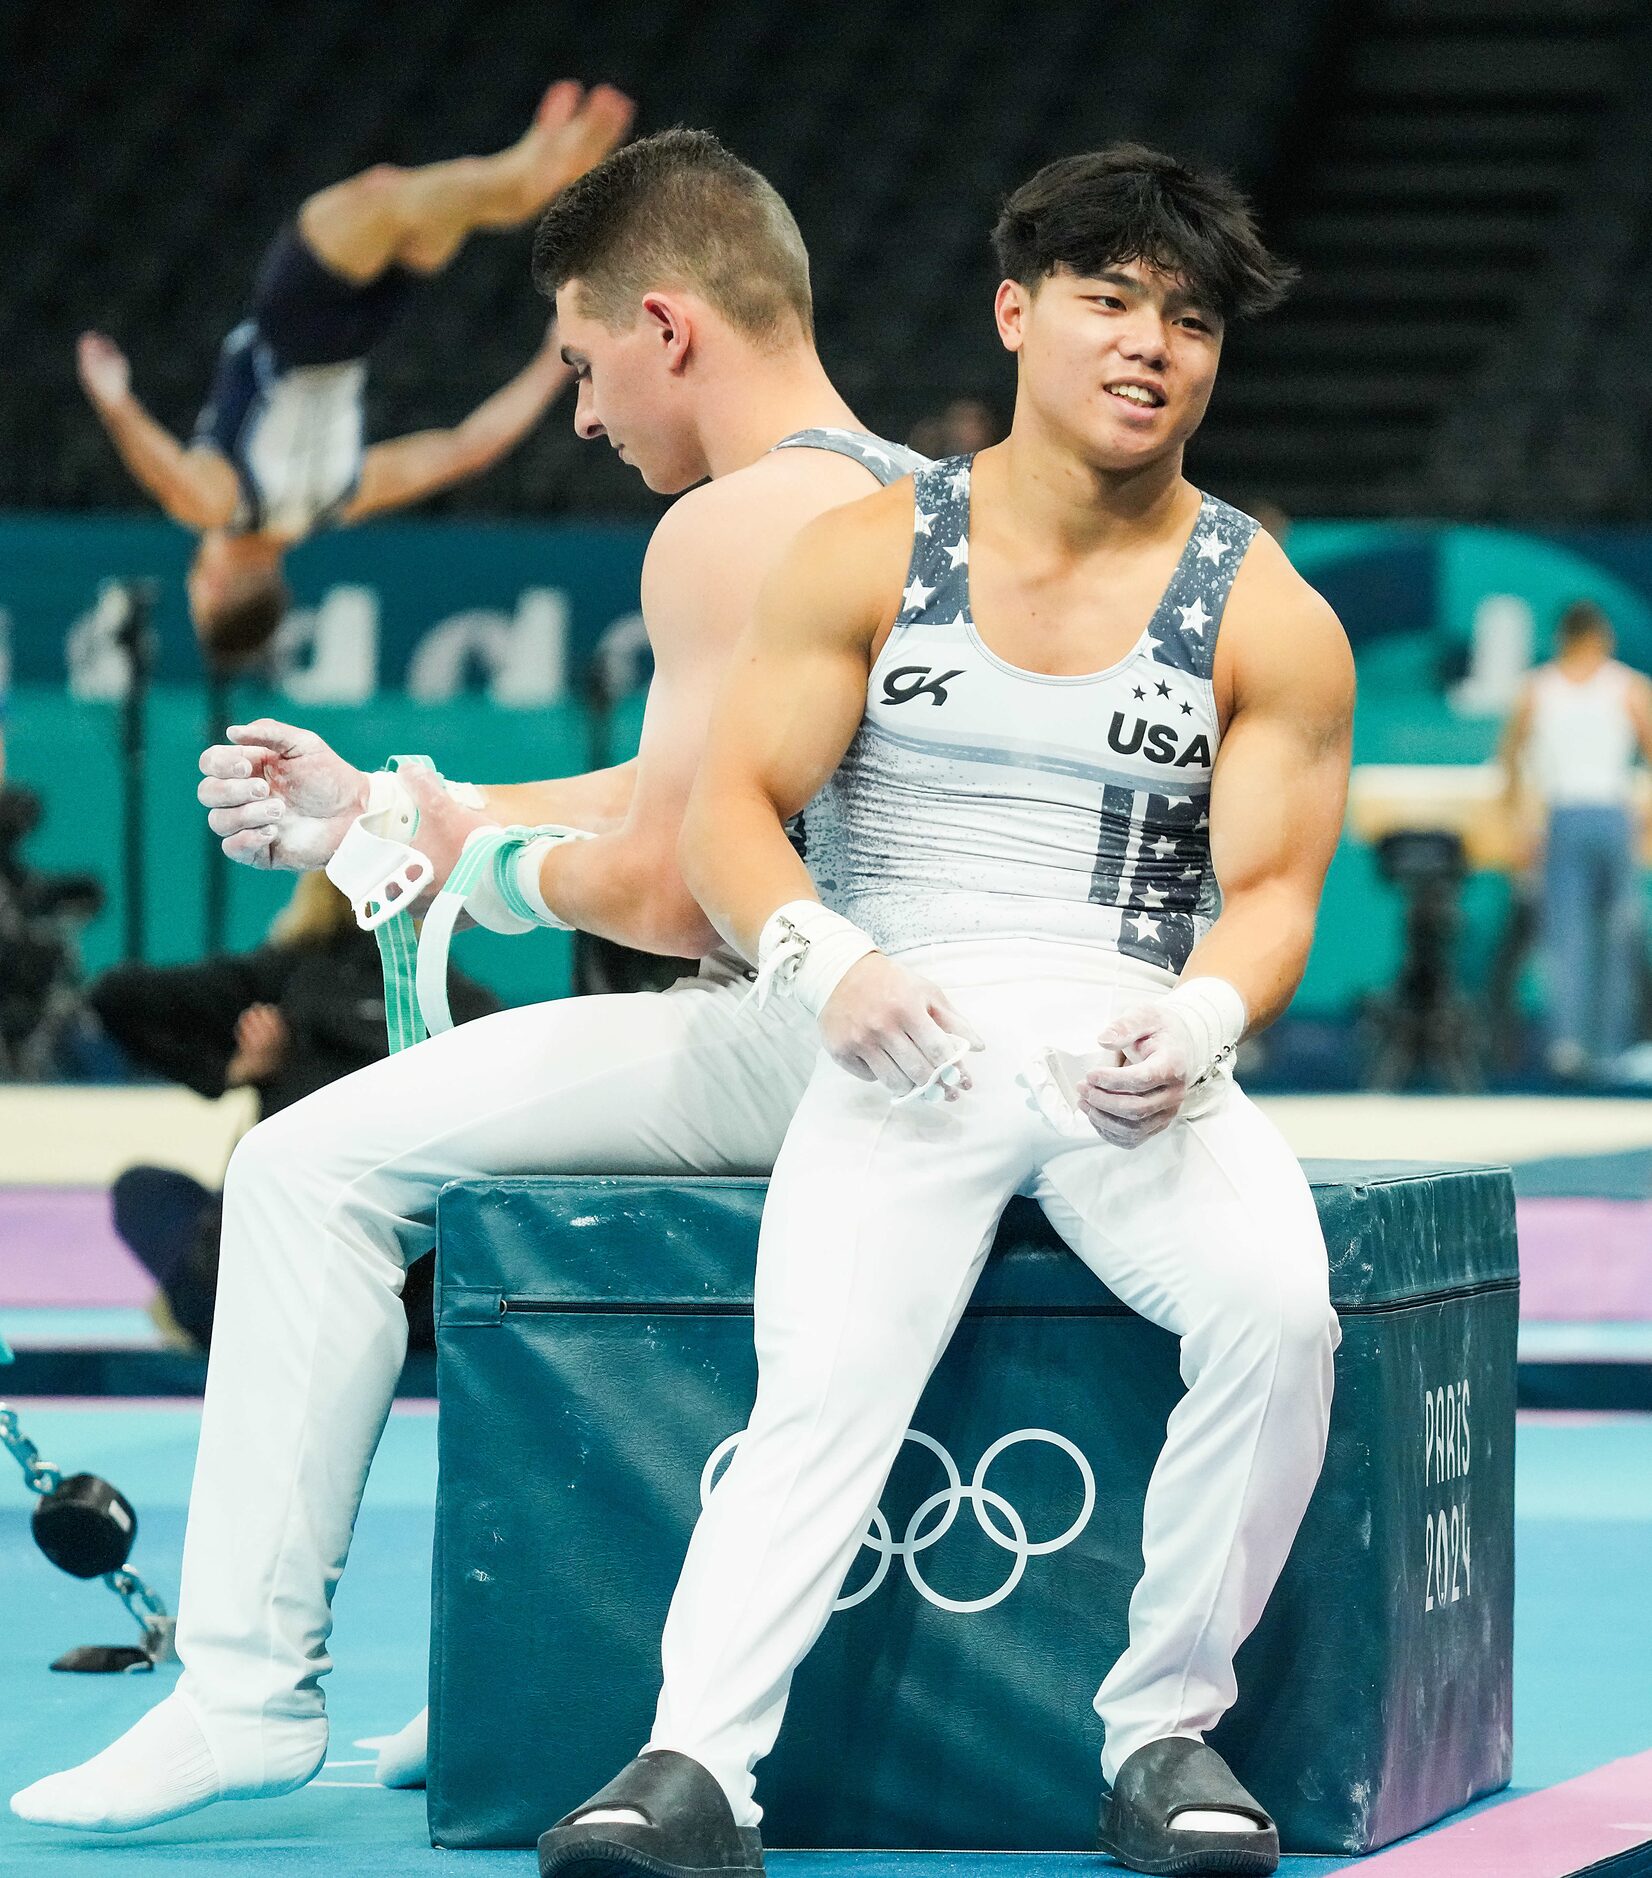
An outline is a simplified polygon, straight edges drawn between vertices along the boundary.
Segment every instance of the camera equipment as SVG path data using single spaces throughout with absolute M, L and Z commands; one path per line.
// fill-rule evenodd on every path
M 143 960 L 145 948 L 146 879 L 143 833 L 145 792 L 146 712 L 149 684 L 154 665 L 156 645 L 151 619 L 158 595 L 158 584 L 150 579 L 120 582 L 114 587 L 123 607 L 116 630 L 116 642 L 125 654 L 129 673 L 121 717 L 123 876 L 125 924 L 124 955 L 128 962 Z
M 1409 829 L 1386 834 L 1375 846 L 1379 872 L 1405 899 L 1405 932 L 1402 965 L 1391 989 L 1370 999 L 1363 1014 L 1369 1041 L 1366 1082 L 1372 1088 L 1396 1090 L 1434 1074 L 1450 1089 L 1469 1091 L 1482 1086 L 1481 1041 L 1473 1006 L 1457 985 L 1453 954 L 1461 928 L 1461 893 L 1467 870 L 1463 841 L 1456 832 L 1437 829 Z
M 33 791 L 13 785 L 0 788 L 0 1077 L 39 1079 L 51 1074 L 64 1035 L 79 1018 L 81 978 L 78 929 L 101 910 L 104 897 L 100 882 L 89 874 L 49 874 L 28 867 L 19 850 L 41 822 L 41 801 Z

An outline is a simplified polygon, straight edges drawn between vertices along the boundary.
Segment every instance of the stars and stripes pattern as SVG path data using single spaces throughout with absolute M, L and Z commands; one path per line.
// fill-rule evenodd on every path
M 943 460 L 917 472 L 915 478 L 913 551 L 895 628 L 921 619 L 965 628 L 968 617 L 968 553 L 970 458 L 960 457 Z
M 820 449 L 846 456 L 862 464 L 885 486 L 930 464 L 930 459 L 907 447 L 870 434 L 837 427 L 815 427 L 790 434 L 772 447 L 776 450 L 803 448 Z
M 1194 531 L 1149 628 L 1150 648 L 1155 661 L 1208 681 L 1214 668 L 1216 631 L 1237 571 L 1259 526 L 1252 518 L 1205 494 Z
M 1210 857 L 1208 791 L 1177 799 L 1144 789 L 1109 786 L 1104 789 L 1090 898 L 1095 903 L 1118 907 L 1120 914 L 1119 951 L 1180 973 L 1199 935 L 1201 920 L 1209 921 L 1220 908 Z
M 1034 934 L 1098 943 L 1177 975 L 1221 904 L 1210 856 L 1210 784 L 1219 730 L 1211 677 L 1222 611 L 1257 524 L 1224 504 L 1203 496 L 1195 527 L 1143 632 L 1125 655 L 1102 671 L 1057 678 L 1019 669 L 981 644 L 969 602 L 971 459 L 953 458 L 915 472 L 912 547 L 894 627 L 870 675 L 865 718 L 841 765 L 810 807 L 811 867 L 826 902 L 868 931 L 886 951 L 997 934 Z

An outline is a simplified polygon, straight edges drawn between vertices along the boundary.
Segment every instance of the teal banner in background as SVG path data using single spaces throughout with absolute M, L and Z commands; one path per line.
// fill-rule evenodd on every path
M 394 750 L 425 750 L 452 775 L 496 782 L 565 773 L 630 754 L 640 719 L 640 692 L 600 739 L 582 701 L 591 653 L 604 640 L 620 667 L 646 674 L 636 604 L 646 530 L 633 526 L 399 521 L 322 537 L 293 554 L 290 572 L 299 605 L 280 642 L 270 683 L 238 687 L 231 708 L 240 717 L 266 710 L 317 729 L 355 762 L 375 766 Z M 166 961 L 199 955 L 208 846 L 194 794 L 197 754 L 207 731 L 200 668 L 181 602 L 190 537 L 166 523 L 142 518 L 0 516 L 0 620 L 9 649 L 8 771 L 44 796 L 48 822 L 27 849 L 35 865 L 97 870 L 110 890 L 110 907 L 86 935 L 89 965 L 112 963 L 119 945 L 119 705 L 125 674 L 102 589 L 110 579 L 155 578 L 159 656 L 150 712 L 146 845 L 150 866 L 150 957 Z M 1462 526 L 1300 523 L 1287 543 L 1292 559 L 1337 608 L 1355 644 L 1360 674 L 1356 762 L 1484 762 L 1525 668 L 1547 653 L 1560 610 L 1580 596 L 1606 605 L 1630 663 L 1652 667 L 1652 531 L 1596 530 L 1550 536 Z M 1393 974 L 1399 955 L 1399 911 L 1363 846 L 1346 840 L 1332 869 L 1315 952 L 1296 1009 L 1340 1013 Z M 566 989 L 567 939 L 552 934 L 515 942 L 472 933 L 461 942 L 460 961 L 514 1002 Z M 255 943 L 290 889 L 290 879 L 231 869 L 229 939 L 235 947 Z M 1504 881 L 1484 876 L 1469 885 L 1465 959 L 1485 959 L 1507 900 Z
M 346 705 L 389 692 L 435 703 L 471 690 L 509 708 L 538 709 L 564 695 L 603 635 L 636 627 L 639 577 L 648 530 L 637 526 L 482 524 L 407 520 L 322 535 L 293 553 L 288 571 L 296 602 L 273 651 L 275 689 L 293 703 Z M 184 607 L 183 580 L 194 538 L 165 522 L 140 518 L 0 516 L 0 615 L 4 615 L 14 684 L 64 684 L 81 697 L 120 696 L 124 668 L 112 641 L 116 619 L 99 600 L 111 580 L 150 579 L 156 581 L 157 682 L 182 685 L 199 677 L 201 667 Z
M 294 552 L 288 566 L 297 604 L 275 651 L 274 689 L 298 704 L 353 704 L 387 691 L 434 703 L 470 690 L 510 708 L 536 709 L 569 691 L 598 641 L 615 631 L 634 637 L 646 529 L 638 525 L 483 523 L 413 520 L 381 523 L 319 537 Z M 1575 597 L 1599 600 L 1617 621 L 1624 656 L 1643 669 L 1652 665 L 1652 530 L 1596 530 L 1544 536 L 1485 527 L 1376 523 L 1301 523 L 1287 542 L 1292 559 L 1335 605 L 1356 646 L 1365 680 L 1474 713 L 1500 705 L 1509 675 L 1546 651 L 1559 611 Z M 153 578 L 158 584 L 159 683 L 189 684 L 201 670 L 182 602 L 191 536 L 165 522 L 144 517 L 0 516 L 0 606 L 15 684 L 69 685 L 81 697 L 119 695 L 120 673 L 98 605 L 110 579 Z

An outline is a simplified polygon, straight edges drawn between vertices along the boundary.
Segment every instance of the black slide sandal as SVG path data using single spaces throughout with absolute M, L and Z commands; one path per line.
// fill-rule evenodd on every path
M 639 1878 L 697 1878 L 701 1873 L 721 1878 L 759 1878 L 765 1869 L 759 1832 L 736 1827 L 727 1799 L 714 1777 L 696 1760 L 668 1749 L 644 1754 L 627 1765 L 614 1780 L 543 1834 L 538 1841 L 540 1878 L 618 1878 L 633 1873 Z M 633 1810 L 647 1823 L 581 1823 L 592 1811 Z
M 1127 1868 L 1161 1878 L 1194 1878 L 1198 1873 L 1263 1877 L 1276 1871 L 1279 1860 L 1278 1834 L 1271 1817 L 1238 1782 L 1219 1755 L 1201 1742 L 1178 1737 L 1153 1742 L 1135 1752 L 1125 1762 L 1111 1791 L 1103 1794 L 1098 1832 L 1099 1847 Z M 1228 1811 L 1256 1820 L 1262 1831 L 1229 1833 L 1178 1829 L 1170 1822 L 1175 1814 L 1189 1810 Z

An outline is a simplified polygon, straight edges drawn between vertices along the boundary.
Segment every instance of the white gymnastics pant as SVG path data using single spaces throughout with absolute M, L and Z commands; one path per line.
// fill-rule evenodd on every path
M 238 1146 L 227 1177 L 214 1334 L 185 1545 L 177 1638 L 183 1679 L 225 1773 L 258 1784 L 265 1724 L 320 1715 L 332 1592 L 344 1566 L 367 1471 L 393 1398 L 407 1339 L 400 1297 L 406 1265 L 433 1245 L 436 1194 L 453 1178 L 512 1173 L 766 1173 L 818 1052 L 814 1023 L 784 999 L 758 1012 L 745 979 L 719 963 L 663 993 L 572 999 L 509 1011 L 458 1028 L 333 1084 L 257 1126 Z
M 1038 1114 L 1016 1072 L 1045 1044 L 1084 1051 L 1117 1008 L 1168 988 L 1162 975 L 1107 953 L 1041 941 L 935 947 L 901 960 L 941 984 L 988 1045 L 966 1061 L 974 1087 L 951 1105 L 894 1105 L 822 1056 L 777 1161 L 762 1223 L 755 1297 L 759 1384 L 749 1428 L 696 1526 L 664 1632 L 663 1686 L 650 1745 L 691 1754 L 719 1778 L 742 1825 L 758 1823 L 751 1770 L 777 1738 L 793 1673 L 826 1622 L 925 1385 L 970 1296 L 1008 1199 L 1030 1192 L 1078 1254 L 1129 1306 L 1179 1336 L 1186 1393 L 1174 1411 L 1145 1502 L 1144 1571 L 1130 1603 L 1128 1645 L 1095 1698 L 1107 1735 L 1101 1770 L 1108 1783 L 1131 1752 L 1165 1735 L 1202 1736 L 1235 1700 L 1234 1653 L 1258 1620 L 1286 1558 L 1323 1462 L 1338 1332 L 1315 1205 L 1297 1162 L 1278 1133 L 1230 1082 L 1201 1093 L 1168 1131 L 1132 1151 L 1062 1136 Z

